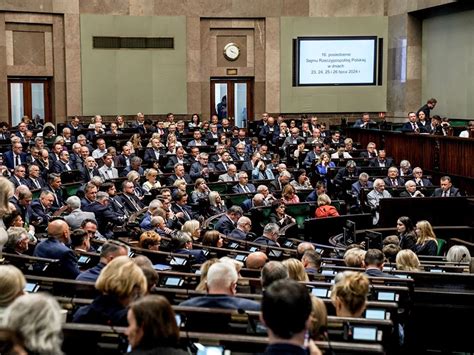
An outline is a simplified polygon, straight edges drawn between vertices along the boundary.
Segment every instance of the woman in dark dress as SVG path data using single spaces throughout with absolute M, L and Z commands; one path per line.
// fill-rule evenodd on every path
M 438 242 L 436 236 L 433 231 L 431 224 L 425 220 L 421 220 L 416 225 L 416 231 L 417 239 L 415 247 L 415 253 L 418 255 L 423 255 L 436 256 L 438 248 Z
M 285 213 L 286 208 L 286 204 L 281 200 L 277 200 L 272 203 L 272 211 L 269 217 L 269 223 L 275 223 L 281 228 L 289 224 L 294 223 L 296 222 L 294 218 L 291 216 Z
M 397 220 L 397 233 L 400 241 L 399 245 L 401 249 L 409 249 L 415 252 L 415 246 L 417 238 L 416 237 L 413 223 L 409 217 L 403 216 Z

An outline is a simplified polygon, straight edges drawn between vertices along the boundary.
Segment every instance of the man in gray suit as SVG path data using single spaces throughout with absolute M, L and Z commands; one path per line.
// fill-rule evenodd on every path
M 118 171 L 117 169 L 113 167 L 113 158 L 111 154 L 107 153 L 102 157 L 103 161 L 103 165 L 102 167 L 98 169 L 100 175 L 104 181 L 112 179 L 115 179 L 119 177 Z
M 91 219 L 95 221 L 95 217 L 94 213 L 90 212 L 85 212 L 80 209 L 81 205 L 81 202 L 78 196 L 71 196 L 66 200 L 66 204 L 68 207 L 69 214 L 63 217 L 64 219 L 69 226 L 71 230 L 74 230 L 80 228 L 83 221 L 87 219 Z
M 227 182 L 238 181 L 237 174 L 237 169 L 235 165 L 233 164 L 231 164 L 228 166 L 227 173 L 220 175 L 219 174 L 218 181 Z

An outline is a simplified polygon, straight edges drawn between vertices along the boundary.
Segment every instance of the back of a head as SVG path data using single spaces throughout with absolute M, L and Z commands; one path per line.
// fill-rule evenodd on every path
M 384 246 L 382 250 L 383 253 L 385 258 L 390 262 L 395 262 L 397 254 L 401 249 L 399 245 L 393 244 L 388 244 Z
M 14 266 L 10 265 L 0 265 L 0 307 L 6 307 L 14 301 L 18 297 L 22 295 L 26 282 L 25 278 L 23 274 L 19 269 Z
M 399 251 L 396 257 L 396 264 L 397 270 L 408 271 L 418 271 L 420 268 L 420 262 L 417 256 L 412 250 L 408 249 L 404 249 L 404 250 Z
M 299 244 L 298 244 L 297 248 L 297 252 L 299 256 L 303 256 L 304 253 L 308 250 L 315 250 L 315 246 L 312 243 L 308 242 L 303 242 Z
M 469 251 L 466 246 L 458 245 L 453 245 L 448 251 L 446 256 L 446 260 L 449 262 L 457 262 L 455 263 L 465 262 L 470 263 L 471 259 L 471 256 Z
M 302 262 L 299 260 L 294 258 L 290 258 L 288 259 L 287 259 L 282 262 L 284 266 L 288 269 L 289 278 L 294 280 L 297 281 L 302 281 L 306 282 L 310 280 L 309 279 Z
M 276 336 L 283 339 L 290 339 L 306 329 L 306 323 L 312 311 L 312 305 L 310 296 L 308 290 L 304 285 L 292 280 L 278 280 L 271 284 L 264 292 L 261 306 L 262 316 L 266 325 L 272 332 Z
M 258 251 L 249 254 L 245 262 L 246 263 L 246 267 L 250 269 L 254 269 L 258 270 L 260 269 L 264 266 L 268 259 L 267 255 L 262 252 Z
M 365 267 L 374 266 L 380 267 L 384 262 L 384 255 L 382 251 L 378 249 L 370 249 L 366 251 L 365 258 L 364 257 Z
M 346 271 L 337 275 L 336 282 L 332 287 L 331 298 L 333 302 L 340 301 L 342 304 L 352 316 L 355 316 L 365 308 L 367 296 L 369 289 L 369 279 L 365 274 L 357 272 Z
M 285 279 L 289 279 L 288 269 L 281 262 L 275 261 L 271 261 L 266 263 L 261 272 L 261 278 L 262 288 L 266 289 L 269 286 L 274 282 L 278 280 Z
M 319 298 L 315 296 L 311 295 L 312 307 L 312 311 L 311 313 L 312 317 L 312 321 L 311 338 L 318 341 L 327 326 L 327 309 L 324 301 Z
M 321 264 L 322 257 L 321 254 L 320 254 L 314 250 L 308 250 L 303 254 L 302 261 L 305 262 L 306 262 L 310 264 L 316 268 L 317 269 L 319 269 Z
M 128 246 L 118 241 L 112 240 L 108 240 L 110 241 L 105 242 L 102 246 L 100 254 L 101 258 L 107 258 L 110 256 L 116 257 L 120 255 L 123 251 L 124 248 L 128 251 Z
M 60 311 L 60 307 L 56 300 L 52 297 L 42 293 L 27 294 L 18 298 L 7 308 L 4 320 L 6 325 L 11 329 L 20 333 L 25 340 L 25 345 L 29 352 L 41 354 L 62 354 L 61 348 L 62 338 L 62 317 Z
M 346 266 L 351 267 L 363 267 L 366 251 L 359 248 L 352 248 L 348 250 L 347 250 L 344 255 L 344 262 Z
M 97 290 L 104 294 L 114 296 L 120 299 L 125 299 L 131 296 L 136 292 L 140 295 L 146 294 L 147 288 L 147 281 L 141 269 L 127 256 L 120 256 L 115 258 L 104 267 L 99 276 L 95 284 Z
M 207 285 L 209 293 L 218 292 L 224 292 L 227 294 L 231 294 L 230 288 L 232 284 L 237 282 L 238 278 L 237 272 L 234 266 L 229 263 L 225 262 L 219 262 L 210 266 L 207 275 Z
M 134 316 L 138 327 L 143 330 L 143 336 L 140 342 L 139 347 L 144 350 L 152 349 L 159 346 L 169 346 L 173 347 L 178 345 L 179 339 L 179 329 L 175 319 L 175 314 L 169 302 L 165 297 L 156 295 L 148 295 L 132 303 L 130 309 Z

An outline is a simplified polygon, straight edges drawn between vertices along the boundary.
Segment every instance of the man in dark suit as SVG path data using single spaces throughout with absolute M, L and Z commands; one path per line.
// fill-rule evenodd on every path
M 251 211 L 250 210 L 255 207 L 263 206 L 266 204 L 264 203 L 265 199 L 264 194 L 258 193 L 251 198 L 246 199 L 241 205 L 242 210 L 245 212 Z
M 70 243 L 70 229 L 66 222 L 62 220 L 53 220 L 48 226 L 47 233 L 48 231 L 48 239 L 44 240 L 37 245 L 34 251 L 34 256 L 53 259 L 59 259 L 59 266 L 54 276 L 62 278 L 75 279 L 80 273 L 78 266 L 77 259 L 74 251 L 65 245 Z
M 130 160 L 133 156 L 131 153 L 131 151 L 130 146 L 126 145 L 125 144 L 122 148 L 122 153 L 116 157 L 116 165 L 120 167 L 125 167 L 130 166 Z
M 63 150 L 63 145 L 60 143 L 54 143 L 50 153 L 49 154 L 49 158 L 51 165 L 55 162 L 60 159 L 60 154 L 64 149 Z
M 147 148 L 145 151 L 144 156 L 144 160 L 145 162 L 149 162 L 153 160 L 160 161 L 163 159 L 164 155 L 163 146 L 159 139 L 158 138 L 155 138 L 151 139 L 151 148 Z
M 382 180 L 384 181 L 386 186 L 393 187 L 403 186 L 404 184 L 404 180 L 398 176 L 398 169 L 395 167 L 390 167 L 388 170 L 388 176 Z
M 26 173 L 26 169 L 24 165 L 19 165 L 14 168 L 14 170 L 13 174 L 10 179 L 10 180 L 14 185 L 15 189 L 16 188 L 21 185 L 27 185 L 27 182 L 25 178 Z
M 420 129 L 416 121 L 417 121 L 417 118 L 416 113 L 412 112 L 409 112 L 408 117 L 409 121 L 405 123 L 402 127 L 402 132 L 409 133 L 420 133 Z
M 179 190 L 173 194 L 173 198 L 174 202 L 171 206 L 171 210 L 174 215 L 174 222 L 176 226 L 180 228 L 187 221 L 192 220 L 194 215 L 191 209 L 187 204 L 188 200 L 188 194 L 185 192 Z
M 243 171 L 241 171 L 238 175 L 239 183 L 233 186 L 232 191 L 234 193 L 253 193 L 257 190 L 256 189 L 254 185 L 248 182 L 249 180 L 247 172 Z
M 192 180 L 190 176 L 189 175 L 185 173 L 185 169 L 183 164 L 177 163 L 174 167 L 174 174 L 168 177 L 167 181 L 167 185 L 169 186 L 173 186 L 174 182 L 179 179 L 185 180 L 187 184 L 192 184 Z
M 360 194 L 360 192 L 363 188 L 367 188 L 371 189 L 373 188 L 373 184 L 369 179 L 369 175 L 364 172 L 359 175 L 359 180 L 356 182 L 352 184 L 351 188 L 352 194 L 358 198 Z
M 247 235 L 251 231 L 252 227 L 252 222 L 249 217 L 243 216 L 238 219 L 237 223 L 237 227 L 228 235 L 229 237 L 241 240 L 245 240 Z
M 359 156 L 362 158 L 367 158 L 371 159 L 376 158 L 378 154 L 377 155 L 376 144 L 373 142 L 369 142 L 366 149 L 367 149 L 366 151 L 362 151 Z
M 249 144 L 250 144 L 250 140 L 246 135 L 246 131 L 242 129 L 241 128 L 238 132 L 238 135 L 236 139 L 232 141 L 232 146 L 236 147 L 239 143 L 243 143 L 245 147 L 246 146 Z
M 121 178 L 127 176 L 129 172 L 134 171 L 138 172 L 139 175 L 142 176 L 144 175 L 144 170 L 142 166 L 141 167 L 142 161 L 141 157 L 135 156 L 130 159 L 130 165 L 125 168 L 120 174 Z
M 267 121 L 267 124 L 261 128 L 259 132 L 259 136 L 261 139 L 263 143 L 268 144 L 272 146 L 275 145 L 276 142 L 278 138 L 279 132 L 279 126 L 275 124 L 275 121 L 273 117 L 269 117 Z
M 224 151 L 220 156 L 218 160 L 214 163 L 214 167 L 216 171 L 227 171 L 229 166 L 231 163 L 232 162 L 230 153 L 226 151 Z
M 69 152 L 65 150 L 64 150 L 60 152 L 59 156 L 59 160 L 56 160 L 53 164 L 53 172 L 59 174 L 60 174 L 65 171 L 69 171 L 73 170 L 73 168 L 72 164 L 69 159 Z
M 235 152 L 232 156 L 232 158 L 234 161 L 235 162 L 245 162 L 249 160 L 250 158 L 248 154 L 246 152 L 246 145 L 243 143 L 239 144 L 238 143 L 235 147 Z M 253 153 L 256 154 L 258 153 Z
M 433 196 L 436 197 L 457 197 L 461 196 L 459 189 L 456 188 L 452 186 L 452 182 L 450 177 L 448 176 L 442 176 L 440 180 L 440 188 L 435 189 Z
M 277 240 L 279 236 L 279 226 L 275 223 L 269 223 L 264 227 L 263 234 L 263 235 L 254 240 L 254 243 L 257 243 L 265 246 L 269 246 L 271 247 L 273 246 L 278 247 L 280 246 Z
M 433 186 L 432 182 L 429 179 L 421 177 L 423 176 L 423 172 L 421 168 L 419 167 L 415 167 L 413 170 L 413 180 L 416 184 L 417 186 L 426 187 Z
M 375 158 L 370 161 L 369 166 L 372 167 L 387 167 L 387 168 L 393 165 L 394 165 L 393 160 L 392 158 L 388 158 L 387 159 L 385 150 L 379 150 L 378 155 L 379 156 Z
M 269 188 L 271 192 L 278 191 L 282 191 L 285 186 L 289 183 L 291 178 L 291 174 L 288 171 L 284 170 L 278 175 L 277 179 L 273 181 L 269 184 Z
M 357 119 L 353 126 L 353 128 L 359 128 L 366 129 L 370 128 L 370 125 L 374 125 L 375 123 L 376 122 L 370 119 L 370 115 L 368 113 L 364 113 L 362 116 L 362 118 Z
M 366 252 L 364 261 L 365 267 L 365 272 L 368 276 L 373 277 L 381 277 L 396 278 L 396 276 L 389 274 L 383 272 L 384 261 L 385 259 L 384 254 L 381 250 L 377 249 L 370 249 Z
M 354 160 L 350 160 L 346 163 L 346 167 L 344 168 L 339 169 L 334 179 L 334 183 L 339 186 L 343 186 L 344 183 L 347 178 L 351 178 L 358 177 L 360 173 L 360 168 L 356 166 L 356 164 Z
M 7 168 L 12 171 L 15 167 L 19 165 L 26 164 L 27 157 L 27 153 L 23 153 L 23 147 L 21 143 L 17 142 L 12 144 L 12 150 L 8 151 L 3 155 L 4 163 Z
M 214 165 L 211 163 L 209 163 L 209 157 L 207 153 L 200 153 L 199 156 L 198 162 L 193 163 L 191 166 L 190 170 L 190 174 L 189 174 L 192 180 L 194 181 L 198 178 L 203 178 L 208 181 L 210 171 L 214 170 Z
M 243 211 L 241 207 L 237 206 L 231 206 L 227 211 L 217 222 L 213 228 L 217 230 L 222 234 L 227 235 L 231 233 L 236 227 L 236 222 L 243 216 Z
M 76 116 L 70 121 L 72 122 L 68 123 L 66 127 L 70 129 L 71 129 L 73 135 L 76 136 L 77 136 L 79 130 L 83 129 L 83 127 L 81 123 L 79 118 Z
M 85 159 L 84 163 L 84 167 L 82 169 L 81 173 L 82 177 L 85 182 L 89 182 L 94 176 L 100 176 L 100 173 L 97 167 L 97 163 L 95 159 L 91 156 L 90 156 Z
M 207 276 L 207 290 L 208 294 L 203 296 L 190 298 L 190 299 L 181 303 L 180 306 L 199 307 L 212 308 L 231 309 L 237 310 L 260 311 L 260 304 L 254 301 L 241 298 L 235 296 L 238 277 L 235 267 L 229 263 L 215 263 L 209 268 Z
M 30 206 L 32 202 L 32 193 L 26 185 L 21 185 L 15 189 L 15 193 L 8 201 L 13 204 L 25 223 L 29 224 L 31 219 L 31 210 Z
M 182 147 L 178 147 L 177 149 L 176 147 L 176 153 L 177 154 L 168 156 L 168 161 L 165 167 L 166 171 L 173 171 L 174 168 L 178 163 L 183 165 L 183 166 L 187 163 L 187 159 L 186 159 L 184 154 L 185 152 L 183 148 Z
M 405 182 L 405 188 L 406 190 L 401 192 L 399 196 L 400 197 L 406 198 L 419 197 L 424 197 L 423 193 L 419 190 L 417 190 L 417 188 L 416 184 L 413 180 L 409 180 Z
M 189 234 L 181 231 L 177 231 L 173 237 L 171 243 L 173 245 L 173 249 L 174 253 L 188 255 L 192 256 L 191 263 L 194 264 L 201 264 L 206 262 L 206 258 L 202 250 L 199 249 L 193 250 L 192 246 L 193 240 Z
M 122 184 L 122 189 L 123 193 L 120 197 L 120 201 L 130 214 L 134 213 L 139 211 L 145 207 L 142 201 L 135 195 L 134 190 L 134 186 L 133 182 L 125 180 Z
M 107 238 L 113 238 L 113 226 L 119 226 L 124 224 L 125 217 L 119 214 L 114 212 L 111 208 L 109 204 L 109 195 L 105 192 L 99 191 L 94 202 L 93 202 L 84 209 L 84 211 L 93 213 L 97 222 L 99 232 Z
M 313 150 L 307 153 L 303 162 L 304 167 L 308 168 L 307 169 L 311 168 L 311 166 L 316 160 L 316 162 L 319 160 L 321 152 L 321 148 L 322 148 L 321 144 L 317 143 L 313 145 Z
M 52 206 L 52 210 L 53 212 L 58 210 L 59 209 L 64 206 L 63 191 L 62 193 L 61 186 L 62 184 L 60 175 L 53 173 L 48 176 L 48 183 L 43 190 L 47 190 L 53 192 L 54 202 Z
M 48 223 L 52 216 L 52 208 L 54 201 L 54 194 L 50 191 L 43 190 L 41 193 L 40 198 L 33 201 L 31 205 L 31 220 L 34 225 L 43 228 L 47 227 Z

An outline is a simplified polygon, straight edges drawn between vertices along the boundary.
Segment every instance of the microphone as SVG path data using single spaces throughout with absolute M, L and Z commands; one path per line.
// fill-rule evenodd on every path
M 466 253 L 464 253 L 461 258 L 456 265 L 456 266 L 460 266 L 463 261 L 464 261 L 467 256 Z

